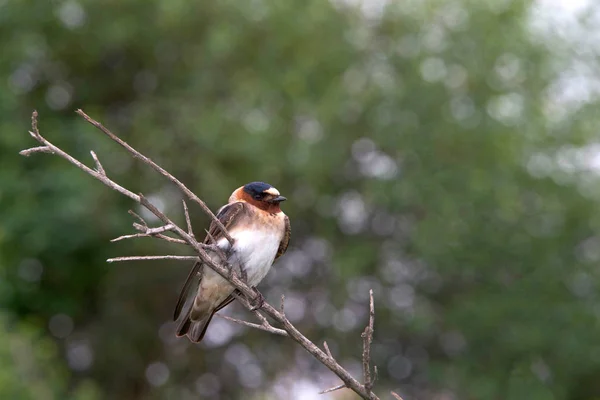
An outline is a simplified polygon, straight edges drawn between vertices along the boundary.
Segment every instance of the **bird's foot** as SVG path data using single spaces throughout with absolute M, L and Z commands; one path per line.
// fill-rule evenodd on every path
M 255 311 L 261 309 L 265 302 L 264 296 L 254 287 L 252 287 L 252 288 L 256 295 L 256 297 L 250 301 L 251 307 L 250 311 Z

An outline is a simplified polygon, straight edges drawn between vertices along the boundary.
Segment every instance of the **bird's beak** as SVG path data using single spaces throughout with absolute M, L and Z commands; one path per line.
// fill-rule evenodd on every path
M 287 198 L 283 196 L 278 196 L 270 200 L 268 201 L 276 204 L 287 200 Z

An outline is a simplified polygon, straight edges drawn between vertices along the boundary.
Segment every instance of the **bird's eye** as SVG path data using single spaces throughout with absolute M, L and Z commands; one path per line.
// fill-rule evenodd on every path
M 262 194 L 256 194 L 255 196 L 254 194 L 254 199 L 259 200 L 263 199 L 262 198 Z

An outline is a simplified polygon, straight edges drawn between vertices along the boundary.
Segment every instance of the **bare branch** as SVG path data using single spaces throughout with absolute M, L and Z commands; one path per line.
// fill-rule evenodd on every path
M 143 196 L 134 193 L 117 184 L 105 175 L 88 167 L 48 141 L 39 133 L 37 123 L 37 112 L 33 112 L 32 117 L 32 127 L 31 136 L 43 145 L 48 147 L 49 151 L 65 159 L 111 188 L 139 203 L 155 215 L 165 225 L 173 225 L 172 232 L 195 250 L 198 256 L 147 256 L 121 257 L 108 260 L 110 262 L 136 260 L 146 260 L 169 259 L 202 261 L 203 265 L 207 266 L 229 281 L 236 290 L 243 295 L 238 297 L 247 309 L 253 310 L 252 304 L 245 299 L 263 298 L 261 294 L 254 288 L 250 287 L 224 262 L 216 262 L 205 250 L 218 251 L 214 245 L 209 246 L 198 242 L 191 234 L 174 223 Z M 363 385 L 357 380 L 332 357 L 320 349 L 300 332 L 285 316 L 283 312 L 264 302 L 261 306 L 261 311 L 278 323 L 288 335 L 315 358 L 339 377 L 345 385 L 364 399 L 373 400 L 379 400 L 367 385 Z M 224 236 L 233 244 L 233 241 L 224 227 L 202 201 L 178 180 L 148 158 L 138 152 L 99 123 L 88 116 L 82 111 L 78 110 L 78 114 L 126 149 L 134 156 L 150 166 L 179 187 L 190 199 L 200 205 L 222 231 Z M 140 230 L 143 234 L 148 227 L 146 222 L 135 213 L 129 212 L 141 222 Z M 264 316 L 256 310 L 255 314 L 261 321 L 261 327 L 271 326 Z
M 374 321 L 375 313 L 374 308 L 373 291 L 374 290 L 370 289 L 369 294 L 369 322 L 367 326 L 361 336 L 363 339 L 363 353 L 362 360 L 364 380 L 364 386 L 366 390 L 370 391 L 372 387 L 374 382 L 371 377 L 370 356 L 370 349 L 372 342 L 373 338 L 374 326 Z
M 261 321 L 261 325 L 264 326 L 271 326 L 267 319 L 257 310 L 252 310 L 252 305 L 250 301 L 246 298 L 243 296 L 241 296 L 235 292 L 232 295 L 248 309 L 252 311 L 255 316 Z
M 106 176 L 106 173 L 97 156 L 93 150 L 91 151 L 90 152 L 92 157 L 95 163 L 96 167 L 96 171 L 105 176 Z
M 319 394 L 324 394 L 328 393 L 341 389 L 346 388 L 346 385 L 344 384 L 342 384 L 319 392 Z
M 54 152 L 47 146 L 38 146 L 40 147 L 36 147 L 20 151 L 19 154 L 25 156 L 29 156 L 34 153 L 47 153 L 51 154 Z
M 194 235 L 191 222 L 189 213 L 187 205 L 185 201 L 185 200 L 182 199 L 183 206 L 184 210 L 185 217 L 188 231 L 188 234 L 193 237 L 194 237 Z
M 149 226 L 144 224 L 144 225 L 134 222 L 132 225 L 135 229 L 141 232 L 146 232 L 146 230 L 150 229 Z
M 41 137 L 39 133 L 38 127 L 38 123 L 37 118 L 38 118 L 38 114 L 37 110 L 34 110 L 32 114 L 31 121 L 33 134 L 31 131 L 30 134 L 36 135 L 33 137 Z
M 166 225 L 159 227 L 154 228 L 150 228 L 146 225 L 142 225 L 137 223 L 133 223 L 134 228 L 142 232 L 141 233 L 126 235 L 121 236 L 111 240 L 111 242 L 115 242 L 123 240 L 144 237 L 153 237 L 161 239 L 170 242 L 174 243 L 187 245 L 188 243 L 184 240 L 172 237 L 162 234 L 162 232 L 171 231 L 173 230 L 173 225 Z
M 272 327 L 269 323 L 268 325 L 251 323 L 249 322 L 233 318 L 225 315 L 221 315 L 217 313 L 218 314 L 214 314 L 219 317 L 241 325 L 261 330 L 282 336 L 288 336 L 288 334 L 285 330 Z
M 265 326 L 269 325 L 270 327 L 270 324 L 266 318 L 257 310 L 254 310 L 253 313 L 261 322 L 262 325 Z
M 226 229 L 204 202 L 181 182 L 153 161 L 136 150 L 105 127 L 102 124 L 88 116 L 83 110 L 79 109 L 75 111 L 88 122 L 100 130 L 114 141 L 123 147 L 136 158 L 141 160 L 172 182 L 185 194 L 193 201 L 196 202 L 220 229 L 229 242 L 233 245 L 234 240 L 229 234 Z
M 115 242 L 127 239 L 146 237 L 152 237 L 161 239 L 170 242 L 178 244 L 182 244 L 186 245 L 188 244 L 186 241 L 161 234 L 151 234 L 140 233 L 136 234 L 124 235 L 111 240 L 111 242 Z
M 334 359 L 326 341 L 324 341 L 324 347 L 328 356 L 332 359 Z
M 391 394 L 396 400 L 403 400 L 402 397 L 401 397 L 396 393 L 392 391 Z
M 167 231 L 169 231 L 173 230 L 174 226 L 173 224 L 168 224 L 155 228 L 151 228 L 147 229 L 146 233 L 150 235 L 157 234 Z
M 139 197 L 132 192 L 117 184 L 100 173 L 90 168 L 48 141 L 39 133 L 37 122 L 37 111 L 34 111 L 32 115 L 32 131 L 30 131 L 31 136 L 44 145 L 49 148 L 51 152 L 58 155 L 102 182 L 107 186 L 116 191 L 132 199 L 137 202 L 139 202 Z
M 110 263 L 116 262 L 131 261 L 138 261 L 159 260 L 173 260 L 188 261 L 190 260 L 197 261 L 200 259 L 196 256 L 186 256 L 166 255 L 161 256 L 128 256 L 112 258 L 105 260 Z
M 139 220 L 141 224 L 145 227 L 147 227 L 147 224 L 145 220 L 140 216 L 132 210 L 130 210 L 127 212 L 135 218 Z M 135 224 L 134 222 L 134 226 L 135 228 Z
M 162 234 L 155 234 L 157 235 L 153 235 L 150 237 L 155 237 L 166 241 L 178 244 L 182 244 L 187 245 L 189 244 L 184 240 L 175 238 Z
M 123 235 L 116 238 L 110 240 L 110 242 L 116 242 L 127 239 L 143 237 L 149 237 L 151 236 L 141 233 L 139 233 L 137 234 Z

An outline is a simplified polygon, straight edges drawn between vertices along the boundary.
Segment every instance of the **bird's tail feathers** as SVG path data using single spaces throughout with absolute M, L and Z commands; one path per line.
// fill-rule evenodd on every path
M 211 311 L 202 318 L 198 320 L 192 321 L 190 318 L 189 314 L 183 319 L 177 328 L 176 335 L 179 337 L 185 336 L 187 335 L 190 341 L 196 343 L 200 342 L 203 338 L 206 332 L 208 326 L 214 314 L 214 311 Z

